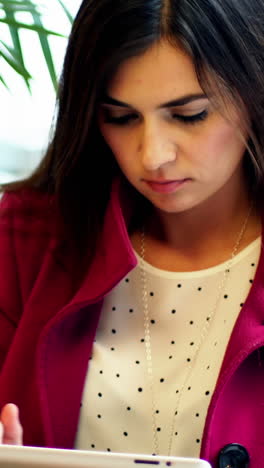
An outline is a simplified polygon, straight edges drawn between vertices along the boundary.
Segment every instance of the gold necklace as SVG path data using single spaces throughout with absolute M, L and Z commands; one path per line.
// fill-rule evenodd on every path
M 145 266 L 145 253 L 146 249 L 145 230 L 143 226 L 141 233 L 141 252 L 139 265 L 142 285 L 142 300 L 144 316 L 144 336 L 146 357 L 147 369 L 147 374 L 151 396 L 152 416 L 153 443 L 154 453 L 155 455 L 159 455 L 158 428 L 156 418 L 156 410 L 157 410 L 155 402 L 152 352 L 150 326 L 150 319 L 148 303 L 147 280 Z M 197 358 L 203 342 L 208 333 L 211 324 L 219 304 L 223 291 L 227 284 L 228 277 L 235 255 L 236 255 L 247 227 L 248 221 L 250 217 L 252 206 L 251 205 L 237 238 L 229 260 L 226 269 L 225 269 L 220 283 L 217 289 L 217 293 L 215 302 L 210 313 L 208 314 L 206 323 L 202 330 L 199 342 L 197 344 L 192 363 L 187 366 L 185 375 L 182 386 L 179 390 L 175 408 L 173 412 L 168 445 L 168 451 L 167 455 L 171 455 L 172 444 L 175 427 L 175 416 L 177 415 L 184 389 L 193 369 L 193 364 Z

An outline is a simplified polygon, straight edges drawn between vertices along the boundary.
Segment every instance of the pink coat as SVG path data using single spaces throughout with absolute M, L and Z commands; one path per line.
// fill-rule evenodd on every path
M 26 445 L 46 446 L 61 448 L 73 448 L 78 422 L 80 404 L 85 377 L 104 296 L 125 276 L 136 266 L 137 262 L 130 243 L 123 214 L 127 207 L 121 207 L 119 183 L 113 185 L 113 190 L 106 214 L 101 239 L 92 265 L 80 282 L 76 281 L 77 264 L 71 253 L 62 248 L 58 249 L 59 239 L 56 219 L 49 196 L 28 191 L 3 195 L 0 208 L 0 405 L 13 401 L 20 407 L 22 424 L 24 428 L 24 441 Z M 232 334 L 225 356 L 216 388 L 211 400 L 205 425 L 200 457 L 207 459 L 215 466 L 217 456 L 222 447 L 233 442 L 243 444 L 251 455 L 251 468 L 261 468 L 264 457 L 264 259 L 262 250 L 257 272 L 249 295 L 242 309 Z

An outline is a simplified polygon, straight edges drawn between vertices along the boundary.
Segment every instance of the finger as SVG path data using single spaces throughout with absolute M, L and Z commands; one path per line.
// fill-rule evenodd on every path
M 19 411 L 16 405 L 10 403 L 4 406 L 1 412 L 0 418 L 3 427 L 2 442 L 3 444 L 18 445 L 23 445 L 22 438 L 23 433 L 19 418 Z
M 2 422 L 0 420 L 0 444 L 4 443 L 3 442 L 3 440 L 4 428 Z

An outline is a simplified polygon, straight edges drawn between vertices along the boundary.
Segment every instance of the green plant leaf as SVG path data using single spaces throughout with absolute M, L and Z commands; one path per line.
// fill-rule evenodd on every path
M 21 64 L 22 67 L 25 68 L 24 60 L 19 35 L 19 30 L 13 26 L 9 25 L 9 29 L 13 44 L 14 50 L 17 56 L 18 60 Z M 14 13 L 12 9 L 7 9 L 6 11 L 5 9 L 6 17 L 7 19 L 15 21 L 15 17 Z M 30 84 L 28 79 L 24 77 L 23 77 L 28 88 L 30 91 Z
M 0 10 L 8 11 L 12 10 L 14 12 L 25 12 L 38 11 L 38 6 L 29 2 L 24 1 L 18 2 L 14 1 L 10 0 L 12 1 L 0 1 Z
M 67 36 L 50 30 L 40 26 L 32 24 L 30 26 L 29 24 L 14 20 L 9 20 L 6 18 L 0 18 L 0 23 L 4 23 L 8 25 L 15 26 L 13 27 L 31 30 L 38 33 L 42 33 L 47 35 L 51 35 L 64 38 Z
M 58 0 L 59 3 L 63 9 L 71 24 L 73 23 L 74 19 L 72 15 L 71 15 L 69 11 L 66 7 L 62 1 L 63 0 Z
M 14 59 L 15 60 L 19 61 L 19 58 L 16 50 L 14 50 L 11 46 L 7 44 L 3 41 L 0 38 L 0 47 L 2 43 L 2 47 L 4 47 Z
M 55 92 L 57 92 L 57 78 L 54 65 L 52 56 L 48 40 L 47 35 L 42 33 L 38 33 L 40 42 L 42 49 L 43 54 L 48 68 L 49 73 Z M 32 16 L 35 24 L 41 27 L 43 27 L 42 21 L 37 13 L 32 13 Z
M 6 82 L 2 76 L 0 74 L 0 82 L 5 86 L 8 91 L 9 89 L 9 88 Z
M 3 5 L 7 7 L 14 5 L 34 6 L 36 9 L 37 5 L 35 4 L 30 0 L 0 0 L 0 8 L 2 4 Z
M 15 52 L 6 44 L 1 40 L 0 41 L 0 56 L 19 74 L 25 79 L 28 80 L 32 77 L 31 76 L 25 67 L 18 60 L 16 52 Z

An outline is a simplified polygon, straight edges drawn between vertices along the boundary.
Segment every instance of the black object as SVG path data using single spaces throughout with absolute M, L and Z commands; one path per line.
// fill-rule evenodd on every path
M 218 468 L 249 468 L 249 464 L 250 460 L 248 452 L 245 447 L 236 443 L 226 445 L 220 452 L 218 459 Z

